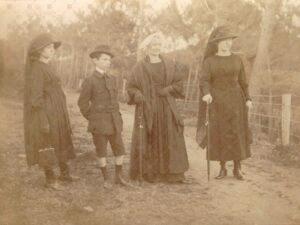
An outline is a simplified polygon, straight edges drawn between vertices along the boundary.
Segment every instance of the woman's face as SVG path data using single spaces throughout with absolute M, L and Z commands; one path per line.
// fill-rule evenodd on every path
M 148 49 L 148 54 L 152 56 L 158 56 L 161 52 L 161 41 L 157 38 L 156 40 L 156 38 L 149 44 Z
M 232 47 L 233 40 L 231 38 L 229 39 L 222 40 L 218 42 L 218 51 L 230 51 Z
M 54 44 L 51 44 L 43 48 L 43 50 L 41 52 L 40 56 L 44 58 L 45 59 L 50 60 L 54 57 L 55 51 Z

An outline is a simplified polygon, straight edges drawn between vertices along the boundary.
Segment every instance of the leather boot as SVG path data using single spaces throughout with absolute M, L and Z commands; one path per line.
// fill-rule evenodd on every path
M 58 191 L 62 191 L 63 189 L 63 187 L 56 182 L 56 180 L 53 169 L 51 168 L 44 168 L 44 171 L 46 179 L 45 186 L 46 188 Z
M 214 178 L 217 179 L 222 179 L 226 177 L 227 175 L 226 162 L 224 161 L 220 161 L 220 171 L 218 176 Z
M 104 167 L 100 167 L 103 177 L 104 181 L 103 187 L 106 189 L 111 189 L 112 187 L 112 186 L 109 182 L 108 171 L 107 173 L 107 168 L 105 165 Z
M 69 172 L 69 168 L 67 164 L 68 163 L 62 162 L 59 163 L 60 172 L 60 176 L 57 178 L 61 181 L 66 182 L 74 182 L 80 180 L 80 178 L 75 176 L 71 176 Z
M 128 182 L 124 180 L 123 176 L 122 165 L 116 165 L 115 168 L 115 183 L 118 184 L 119 184 L 123 186 L 128 186 Z
M 236 179 L 240 180 L 244 180 L 244 178 L 241 173 L 241 167 L 240 160 L 234 160 L 234 165 L 233 174 Z

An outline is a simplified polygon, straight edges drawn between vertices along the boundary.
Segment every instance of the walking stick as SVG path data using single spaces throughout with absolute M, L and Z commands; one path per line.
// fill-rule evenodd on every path
M 142 103 L 138 105 L 137 104 L 138 116 L 138 120 L 139 138 L 139 180 L 140 184 L 142 184 L 143 178 L 143 128 L 144 130 L 143 121 L 143 103 Z
M 206 108 L 206 122 L 207 138 L 207 144 L 206 148 L 207 152 L 207 169 L 208 181 L 210 181 L 210 131 L 209 114 L 209 103 L 207 103 Z

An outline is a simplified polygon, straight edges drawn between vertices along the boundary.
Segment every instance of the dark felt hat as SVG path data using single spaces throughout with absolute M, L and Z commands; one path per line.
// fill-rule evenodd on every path
M 111 50 L 109 46 L 107 45 L 100 45 L 98 46 L 88 55 L 92 58 L 94 58 L 98 56 L 99 54 L 104 53 L 110 55 L 113 59 L 114 55 Z
M 212 31 L 212 32 L 209 38 L 208 42 L 210 43 L 217 42 L 227 39 L 233 39 L 238 37 L 231 29 L 230 27 L 226 26 L 220 26 L 216 28 Z
M 37 37 L 33 39 L 30 45 L 29 49 L 29 53 L 31 54 L 36 52 L 51 44 L 54 44 L 54 48 L 57 49 L 61 44 L 61 42 L 57 41 L 54 40 L 51 35 L 47 33 L 44 33 L 37 36 Z

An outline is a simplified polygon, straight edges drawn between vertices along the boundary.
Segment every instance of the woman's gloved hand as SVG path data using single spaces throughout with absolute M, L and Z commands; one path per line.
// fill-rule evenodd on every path
M 172 86 L 168 86 L 164 88 L 163 88 L 158 91 L 158 95 L 162 97 L 165 97 L 169 95 L 171 90 L 174 88 Z
M 134 102 L 137 104 L 139 104 L 145 101 L 145 99 L 142 93 L 140 92 L 136 92 L 134 98 Z
M 208 104 L 210 104 L 211 103 L 213 99 L 211 95 L 212 94 L 206 94 L 208 95 L 204 95 L 202 98 L 202 100 L 206 102 Z
M 246 105 L 248 108 L 249 109 L 253 108 L 253 104 L 251 100 L 247 100 L 246 103 Z

